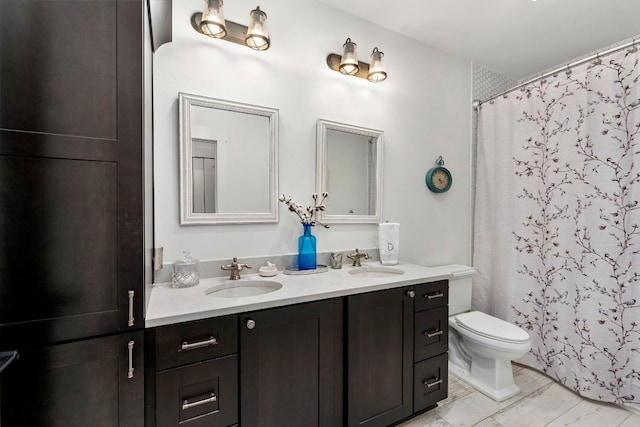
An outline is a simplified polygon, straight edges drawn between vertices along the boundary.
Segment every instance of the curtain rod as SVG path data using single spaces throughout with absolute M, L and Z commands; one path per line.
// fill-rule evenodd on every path
M 528 80 L 502 92 L 484 101 L 478 100 L 474 100 L 472 104 L 474 109 L 478 109 L 483 103 L 491 101 L 539 80 L 543 79 L 574 67 L 604 56 L 606 56 L 621 50 L 631 47 L 635 47 L 636 40 L 635 38 L 631 41 L 621 45 L 592 55 L 547 72 L 537 77 Z

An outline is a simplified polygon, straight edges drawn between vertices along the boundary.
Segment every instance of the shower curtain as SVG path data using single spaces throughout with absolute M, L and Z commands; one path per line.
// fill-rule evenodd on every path
M 520 362 L 540 370 L 585 397 L 614 403 L 640 411 L 640 55 L 633 49 L 626 49 L 536 82 L 482 105 L 479 113 L 477 182 L 474 233 L 474 265 L 478 271 L 474 284 L 473 307 L 516 324 L 531 335 L 532 349 Z

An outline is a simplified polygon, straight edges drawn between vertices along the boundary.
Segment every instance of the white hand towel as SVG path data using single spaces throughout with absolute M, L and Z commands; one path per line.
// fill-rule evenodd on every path
M 379 225 L 379 230 L 380 260 L 382 265 L 394 265 L 398 264 L 399 254 L 399 237 L 400 223 L 383 223 Z

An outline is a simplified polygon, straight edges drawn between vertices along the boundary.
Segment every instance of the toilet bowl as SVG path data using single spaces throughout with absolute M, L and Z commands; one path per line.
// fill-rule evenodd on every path
M 449 355 L 449 371 L 460 379 L 496 401 L 502 401 L 520 393 L 520 389 L 514 384 L 511 361 L 524 356 L 531 348 L 530 338 L 527 332 L 513 324 L 478 311 L 469 311 L 471 307 L 471 280 L 476 271 L 472 268 L 463 266 L 449 266 L 452 277 L 449 281 L 449 341 L 448 345 Z

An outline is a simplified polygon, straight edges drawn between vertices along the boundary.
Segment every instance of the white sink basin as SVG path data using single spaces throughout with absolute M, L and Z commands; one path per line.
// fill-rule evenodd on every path
M 361 276 L 371 278 L 380 278 L 404 274 L 403 270 L 397 268 L 387 267 L 362 267 L 360 268 L 355 268 L 349 271 L 349 274 Z
M 215 297 L 229 298 L 233 298 L 255 296 L 270 293 L 278 290 L 282 288 L 282 284 L 274 281 L 252 280 L 245 281 L 239 281 L 235 283 L 226 283 L 208 288 L 205 292 L 206 295 L 211 295 Z

